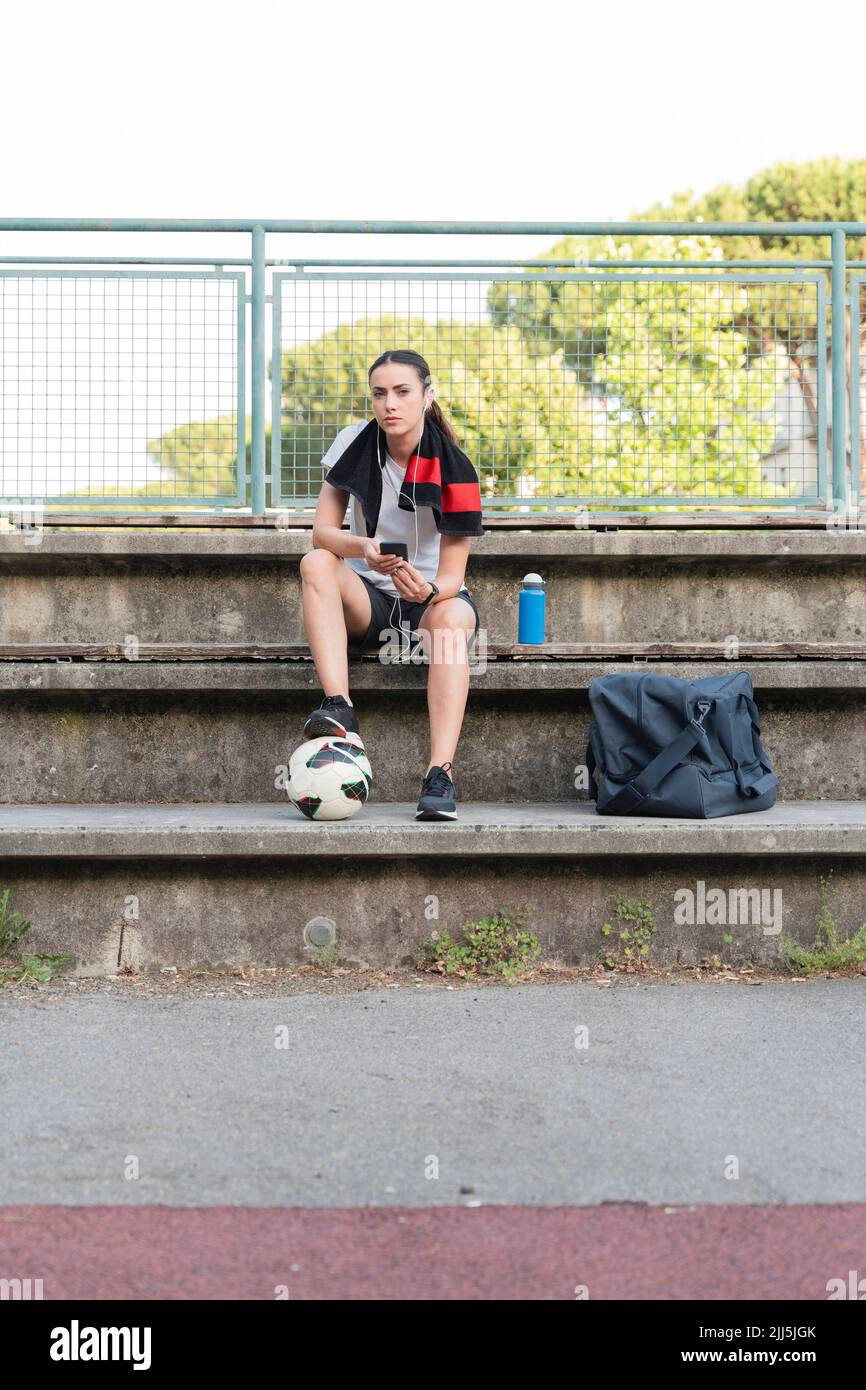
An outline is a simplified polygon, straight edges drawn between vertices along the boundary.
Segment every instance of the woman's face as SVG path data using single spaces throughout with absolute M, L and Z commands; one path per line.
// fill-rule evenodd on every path
M 422 419 L 425 402 L 423 386 L 415 368 L 408 364 L 390 362 L 381 365 L 374 370 L 370 378 L 371 399 L 374 412 L 381 429 L 390 435 L 397 436 L 408 435 L 416 437 L 422 427 Z M 432 390 L 427 390 L 428 401 L 432 399 Z

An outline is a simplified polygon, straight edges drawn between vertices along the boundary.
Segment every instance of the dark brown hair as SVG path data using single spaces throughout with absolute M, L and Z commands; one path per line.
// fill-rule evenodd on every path
M 425 359 L 415 351 L 398 349 L 385 351 L 370 367 L 368 373 L 368 383 L 373 371 L 378 367 L 389 362 L 395 362 L 412 366 L 417 372 L 425 391 L 431 384 L 432 379 L 429 367 Z M 442 432 L 455 444 L 459 446 L 460 441 L 452 426 L 443 414 L 437 399 L 433 398 L 428 407 L 429 414 Z

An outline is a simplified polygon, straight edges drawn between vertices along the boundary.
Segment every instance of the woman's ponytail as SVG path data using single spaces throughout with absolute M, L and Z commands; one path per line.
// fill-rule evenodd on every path
M 437 399 L 436 401 L 435 397 L 428 407 L 428 413 L 433 420 L 450 441 L 459 447 L 460 442 L 452 426 L 443 413 Z

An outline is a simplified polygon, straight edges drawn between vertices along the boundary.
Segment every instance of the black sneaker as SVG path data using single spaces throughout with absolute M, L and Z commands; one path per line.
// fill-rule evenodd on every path
M 451 769 L 452 765 L 450 761 L 443 766 L 433 765 L 426 774 L 423 780 L 416 818 L 436 820 L 441 819 L 457 819 L 454 784 L 446 769 Z
M 308 716 L 304 725 L 304 734 L 307 739 L 331 735 L 342 737 L 351 732 L 360 736 L 358 722 L 354 709 L 342 695 L 324 697 L 319 707 Z

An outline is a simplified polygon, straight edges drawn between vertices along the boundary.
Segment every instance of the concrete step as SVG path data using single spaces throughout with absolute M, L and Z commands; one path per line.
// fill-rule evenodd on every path
M 321 689 L 307 649 L 304 657 L 289 661 L 0 661 L 0 803 L 282 801 L 274 774 L 302 739 L 305 715 L 321 701 Z M 776 660 L 630 663 L 562 658 L 549 661 L 537 654 L 531 659 L 495 659 L 471 674 L 469 698 L 454 764 L 458 793 L 477 801 L 506 802 L 577 799 L 574 770 L 584 760 L 590 712 L 586 691 L 592 678 L 622 670 L 644 670 L 689 679 L 746 668 L 752 677 L 762 721 L 762 739 L 780 781 L 779 800 L 856 801 L 866 793 L 866 661 Z M 381 663 L 374 654 L 350 664 L 350 686 L 374 772 L 374 800 L 416 800 L 429 753 L 425 666 Z
M 829 522 L 839 521 L 827 507 L 813 507 L 795 510 L 783 506 L 763 509 L 714 506 L 669 509 L 635 510 L 612 506 L 608 512 L 596 507 L 583 514 L 582 524 L 597 531 L 636 530 L 741 529 L 778 531 L 827 528 Z M 188 507 L 167 511 L 108 512 L 83 508 L 66 512 L 54 507 L 42 515 L 45 529 L 137 527 L 150 530 L 231 529 L 252 530 L 293 528 L 311 530 L 314 520 L 314 509 L 285 508 L 268 512 L 262 517 L 230 508 L 217 511 Z M 515 510 L 487 511 L 484 516 L 484 530 L 574 530 L 576 509 L 572 506 L 549 511 L 523 504 Z M 19 528 L 32 525 L 33 513 L 18 508 L 16 524 Z M 0 517 L 0 530 L 7 523 Z
M 546 579 L 548 599 L 546 639 L 550 642 L 693 641 L 720 643 L 733 634 L 742 642 L 816 641 L 862 643 L 866 638 L 866 529 L 765 532 L 495 531 L 473 540 L 466 580 L 478 604 L 489 643 L 511 643 L 516 639 L 518 595 L 523 574 L 535 569 Z M 0 533 L 0 644 L 70 642 L 123 643 L 129 634 L 141 642 L 303 641 L 298 563 L 311 544 L 309 530 L 117 531 L 81 528 L 68 532 Z
M 80 973 L 108 974 L 125 967 L 143 970 L 175 965 L 284 964 L 310 958 L 310 940 L 335 940 L 344 959 L 384 966 L 410 962 L 433 929 L 461 935 L 463 925 L 501 909 L 513 914 L 525 904 L 547 958 L 591 965 L 619 946 L 601 931 L 620 898 L 648 899 L 657 924 L 649 958 L 661 964 L 698 962 L 715 951 L 735 964 L 780 963 L 782 935 L 812 946 L 819 907 L 819 875 L 832 871 L 834 909 L 843 936 L 855 931 L 866 917 L 866 805 L 808 802 L 781 804 L 767 811 L 706 821 L 598 816 L 591 807 L 571 802 L 521 805 L 461 802 L 456 822 L 418 822 L 414 803 L 368 805 L 346 823 L 310 823 L 286 802 L 249 804 L 15 806 L 0 808 L 2 884 L 11 888 L 12 903 L 33 923 L 32 950 L 73 953 Z

